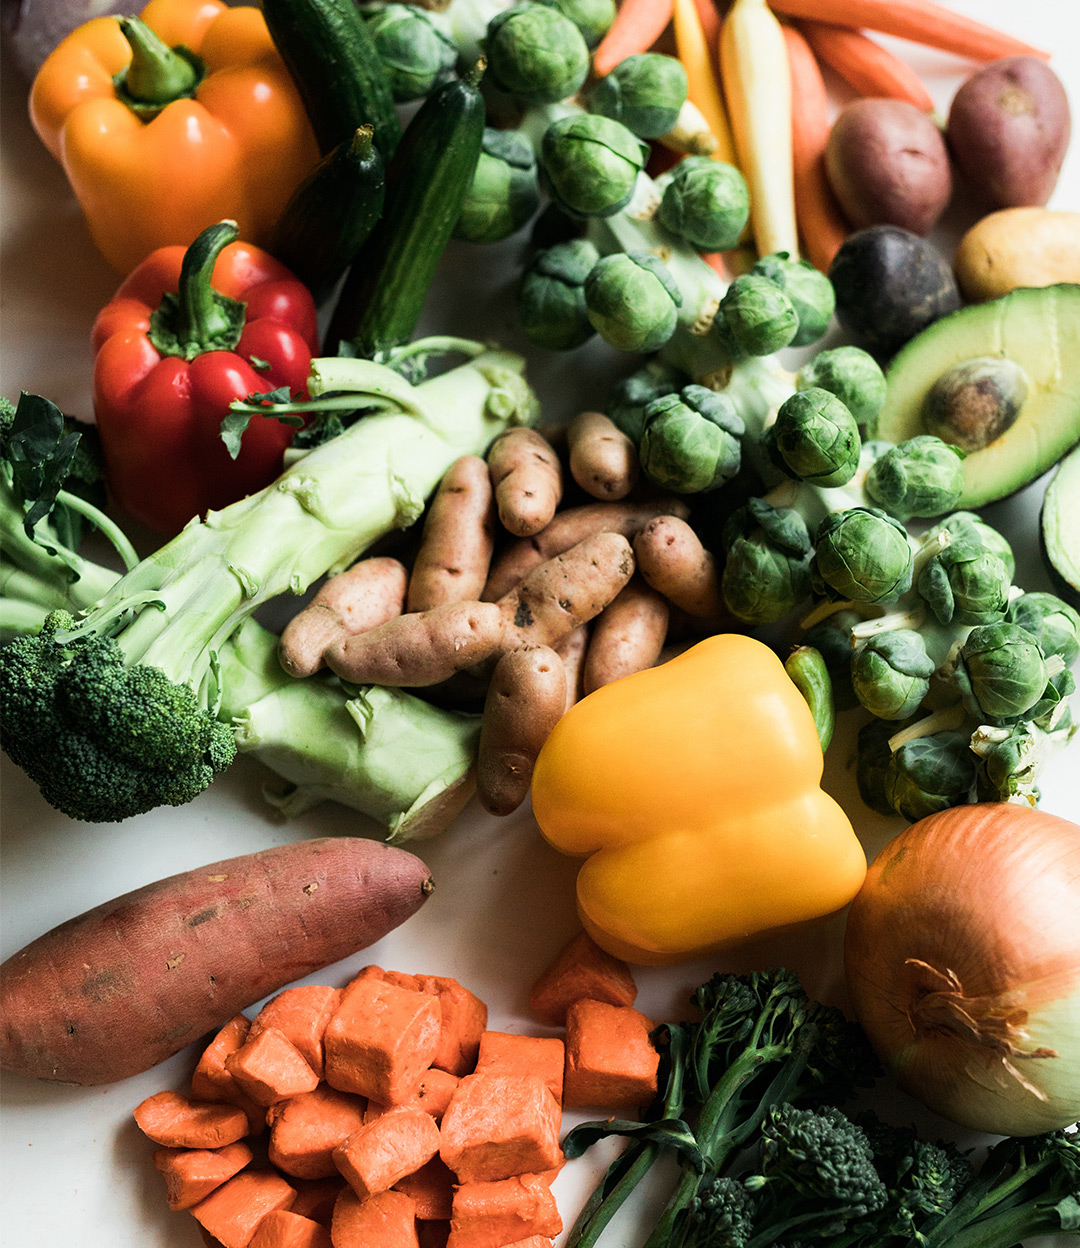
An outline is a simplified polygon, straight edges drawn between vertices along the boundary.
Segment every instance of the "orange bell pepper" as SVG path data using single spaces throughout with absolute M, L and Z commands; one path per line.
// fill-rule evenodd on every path
M 737 633 L 710 637 L 671 661 L 603 686 L 572 707 L 550 734 L 538 757 L 532 780 L 533 810 L 543 836 L 561 852 L 586 857 L 577 877 L 577 900 L 583 925 L 598 945 L 626 961 L 648 964 L 672 962 L 729 947 L 761 933 L 828 914 L 849 903 L 866 875 L 866 857 L 842 808 L 820 788 L 824 760 L 812 712 L 777 656 L 765 644 Z
M 228 8 L 217 0 L 150 0 L 137 23 L 97 17 L 74 30 L 50 54 L 35 77 L 30 96 L 30 118 L 40 138 L 63 165 L 98 248 L 109 263 L 125 274 L 159 246 L 189 245 L 204 228 L 224 218 L 237 221 L 242 238 L 263 243 L 295 188 L 319 159 L 316 141 L 297 90 L 273 44 L 261 13 L 254 7 Z

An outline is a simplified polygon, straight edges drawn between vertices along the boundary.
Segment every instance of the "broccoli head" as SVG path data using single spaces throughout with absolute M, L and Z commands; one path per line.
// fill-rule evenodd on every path
M 757 1208 L 755 1197 L 740 1179 L 729 1176 L 711 1176 L 702 1183 L 687 1207 L 681 1226 L 680 1244 L 687 1248 L 747 1248 L 754 1233 Z

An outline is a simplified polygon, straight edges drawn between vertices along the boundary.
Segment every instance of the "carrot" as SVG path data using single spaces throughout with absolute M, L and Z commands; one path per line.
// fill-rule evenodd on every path
M 253 1158 L 252 1149 L 242 1142 L 236 1142 L 218 1149 L 192 1149 L 158 1148 L 153 1155 L 154 1164 L 164 1177 L 169 1208 L 175 1210 L 185 1210 L 196 1204 L 250 1163 Z
M 556 1025 L 564 1025 L 568 1007 L 576 1000 L 588 998 L 622 1006 L 632 1006 L 637 997 L 637 987 L 627 964 L 599 947 L 585 931 L 581 930 L 569 940 L 534 982 L 529 994 L 530 1008 L 544 1020 Z
M 250 1034 L 242 1047 L 226 1059 L 226 1068 L 250 1097 L 259 1104 L 269 1107 L 278 1102 L 305 1092 L 313 1091 L 319 1085 L 319 1077 L 284 1033 L 272 1027 L 267 1027 L 254 1036 Z
M 331 1232 L 334 1248 L 419 1248 L 415 1202 L 406 1193 L 390 1190 L 362 1201 L 350 1187 L 346 1187 L 339 1196 L 334 1209 Z
M 315 1221 L 291 1211 L 275 1210 L 260 1221 L 248 1248 L 333 1248 L 329 1230 Z
M 593 54 L 593 73 L 599 77 L 605 76 L 628 56 L 647 51 L 663 33 L 672 17 L 673 0 L 623 0 L 618 9 L 615 19 Z
M 535 1036 L 487 1030 L 481 1038 L 480 1049 L 476 1068 L 477 1072 L 524 1076 L 536 1075 L 542 1079 L 558 1103 L 562 1102 L 563 1073 L 565 1057 L 563 1039 L 556 1037 Z
M 415 1202 L 417 1220 L 424 1221 L 449 1220 L 451 1213 L 454 1175 L 437 1155 L 418 1170 L 400 1179 L 395 1185 L 395 1189 L 409 1195 Z
M 736 150 L 730 121 L 718 80 L 716 66 L 717 45 L 715 36 L 710 40 L 701 20 L 695 0 L 674 0 L 673 14 L 676 43 L 679 59 L 687 73 L 688 85 L 688 100 L 700 110 L 716 143 L 716 147 L 711 153 L 712 158 L 732 164 L 736 164 Z
M 566 1019 L 566 1063 L 564 1081 L 564 1105 L 577 1107 L 594 1106 L 621 1109 L 635 1109 L 649 1103 L 656 1093 L 659 1056 L 648 1037 L 655 1024 L 636 1009 L 587 999 L 577 1000 L 568 1007 Z
M 235 1106 L 225 1104 L 196 1102 L 173 1091 L 162 1091 L 143 1100 L 134 1111 L 135 1121 L 146 1136 L 157 1144 L 172 1148 L 216 1149 L 234 1143 L 249 1134 L 248 1119 L 244 1112 Z
M 930 0 L 769 0 L 776 11 L 792 17 L 828 22 L 843 26 L 869 29 L 947 51 L 973 60 L 986 61 L 1025 54 L 1049 61 L 1051 54 Z
M 548 1183 L 538 1174 L 525 1174 L 498 1181 L 463 1182 L 454 1192 L 450 1235 L 446 1248 L 498 1248 L 533 1235 L 554 1236 L 562 1231 L 562 1223 Z
M 800 235 L 810 261 L 821 271 L 827 273 L 832 260 L 850 231 L 830 187 L 825 170 L 824 155 L 831 126 L 826 86 L 817 59 L 802 33 L 790 25 L 784 25 L 783 31 L 788 53 L 792 95 L 793 170 L 797 218 Z
M 738 164 L 749 186 L 752 230 L 759 256 L 785 250 L 794 258 L 798 253 L 792 162 L 792 103 L 786 47 L 780 25 L 765 0 L 736 0 L 721 29 L 720 56 L 723 84 Z
M 858 30 L 823 22 L 803 21 L 799 28 L 818 59 L 830 67 L 862 96 L 902 99 L 929 113 L 934 111 L 934 101 L 916 72 L 910 65 Z
M 314 1090 L 297 1095 L 270 1108 L 266 1115 L 270 1129 L 268 1151 L 270 1162 L 291 1177 L 315 1180 L 338 1176 L 339 1172 L 332 1158 L 333 1150 L 344 1140 L 364 1125 L 365 1105 L 361 1098 L 322 1084 Z
M 274 1171 L 242 1171 L 222 1185 L 192 1208 L 191 1212 L 202 1227 L 226 1248 L 247 1248 L 261 1220 L 276 1210 L 290 1208 L 295 1196 L 295 1190 Z
M 476 1072 L 462 1079 L 442 1119 L 440 1157 L 462 1183 L 498 1180 L 522 1174 L 535 1174 L 559 1165 L 562 1155 L 559 1140 L 561 1108 L 540 1076 L 532 1075 L 522 1077 Z
M 283 1033 L 297 1049 L 317 1076 L 321 1077 L 323 1072 L 322 1036 L 328 1021 L 340 1001 L 341 991 L 330 986 L 311 985 L 289 988 L 278 994 L 260 1010 L 252 1022 L 248 1037 L 252 1041 L 263 1031 L 272 1027 Z
M 407 611 L 422 611 L 446 602 L 478 598 L 486 579 L 494 543 L 495 515 L 492 483 L 488 465 L 482 457 L 471 455 L 458 459 L 445 474 L 429 506 L 423 529 L 423 535 L 410 576 L 406 601 Z

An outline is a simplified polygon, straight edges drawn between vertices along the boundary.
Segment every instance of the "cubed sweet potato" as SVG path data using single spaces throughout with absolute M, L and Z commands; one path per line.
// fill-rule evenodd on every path
M 341 990 L 326 985 L 307 985 L 287 988 L 270 1000 L 252 1021 L 248 1039 L 253 1041 L 264 1029 L 273 1028 L 281 1032 L 297 1049 L 314 1072 L 321 1078 L 323 1073 L 322 1037 L 329 1019 L 340 1001 Z
M 636 983 L 627 964 L 599 947 L 585 931 L 581 929 L 560 951 L 534 982 L 529 995 L 530 1008 L 545 1021 L 558 1025 L 565 1024 L 567 1007 L 575 1001 L 586 998 L 623 1006 L 633 1006 L 637 993 Z
M 483 1032 L 475 1071 L 516 1076 L 538 1075 L 550 1090 L 557 1103 L 561 1104 L 565 1057 L 563 1040 L 557 1037 L 532 1036 L 490 1030 Z
M 295 1197 L 295 1190 L 280 1176 L 269 1170 L 255 1171 L 245 1170 L 234 1176 L 191 1209 L 191 1213 L 206 1231 L 220 1241 L 224 1248 L 247 1248 L 261 1220 L 274 1210 L 289 1209 Z
M 165 1179 L 168 1205 L 172 1210 L 185 1210 L 196 1204 L 250 1163 L 254 1157 L 251 1148 L 243 1142 L 237 1142 L 218 1149 L 190 1149 L 158 1148 L 153 1155 L 154 1163 Z
M 433 1119 L 423 1110 L 410 1106 L 398 1106 L 361 1127 L 338 1145 L 333 1152 L 334 1163 L 356 1193 L 363 1198 L 389 1189 L 405 1176 L 414 1172 L 438 1154 L 440 1140 L 439 1130 Z
M 500 1248 L 533 1235 L 554 1236 L 562 1231 L 562 1221 L 548 1184 L 536 1174 L 525 1174 L 499 1181 L 464 1183 L 455 1190 L 448 1248 Z
M 350 1187 L 346 1186 L 335 1204 L 331 1228 L 333 1248 L 419 1248 L 415 1202 L 403 1192 L 386 1191 L 362 1200 Z
M 517 1175 L 545 1171 L 558 1165 L 562 1157 L 559 1141 L 561 1108 L 540 1076 L 517 1076 L 477 1073 L 462 1079 L 442 1119 L 440 1155 L 461 1183 L 497 1180 Z
M 648 1037 L 655 1024 L 636 1009 L 583 998 L 569 1006 L 566 1021 L 566 1058 L 563 1105 L 577 1107 L 594 1106 L 615 1109 L 633 1109 L 647 1105 L 656 1094 L 659 1056 Z
M 269 1157 L 271 1162 L 290 1176 L 311 1179 L 336 1177 L 339 1173 L 332 1159 L 333 1149 L 364 1124 L 365 1103 L 362 1098 L 320 1084 L 316 1089 L 285 1100 L 267 1110 L 267 1120 L 270 1128 Z

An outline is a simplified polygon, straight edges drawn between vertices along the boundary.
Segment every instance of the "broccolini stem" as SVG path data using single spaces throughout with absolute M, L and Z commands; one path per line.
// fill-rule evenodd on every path
M 126 570 L 131 570 L 139 561 L 139 557 L 128 537 L 116 523 L 98 508 L 77 495 L 61 489 L 56 495 L 56 505 L 65 507 L 83 516 L 108 540 L 120 557 Z

